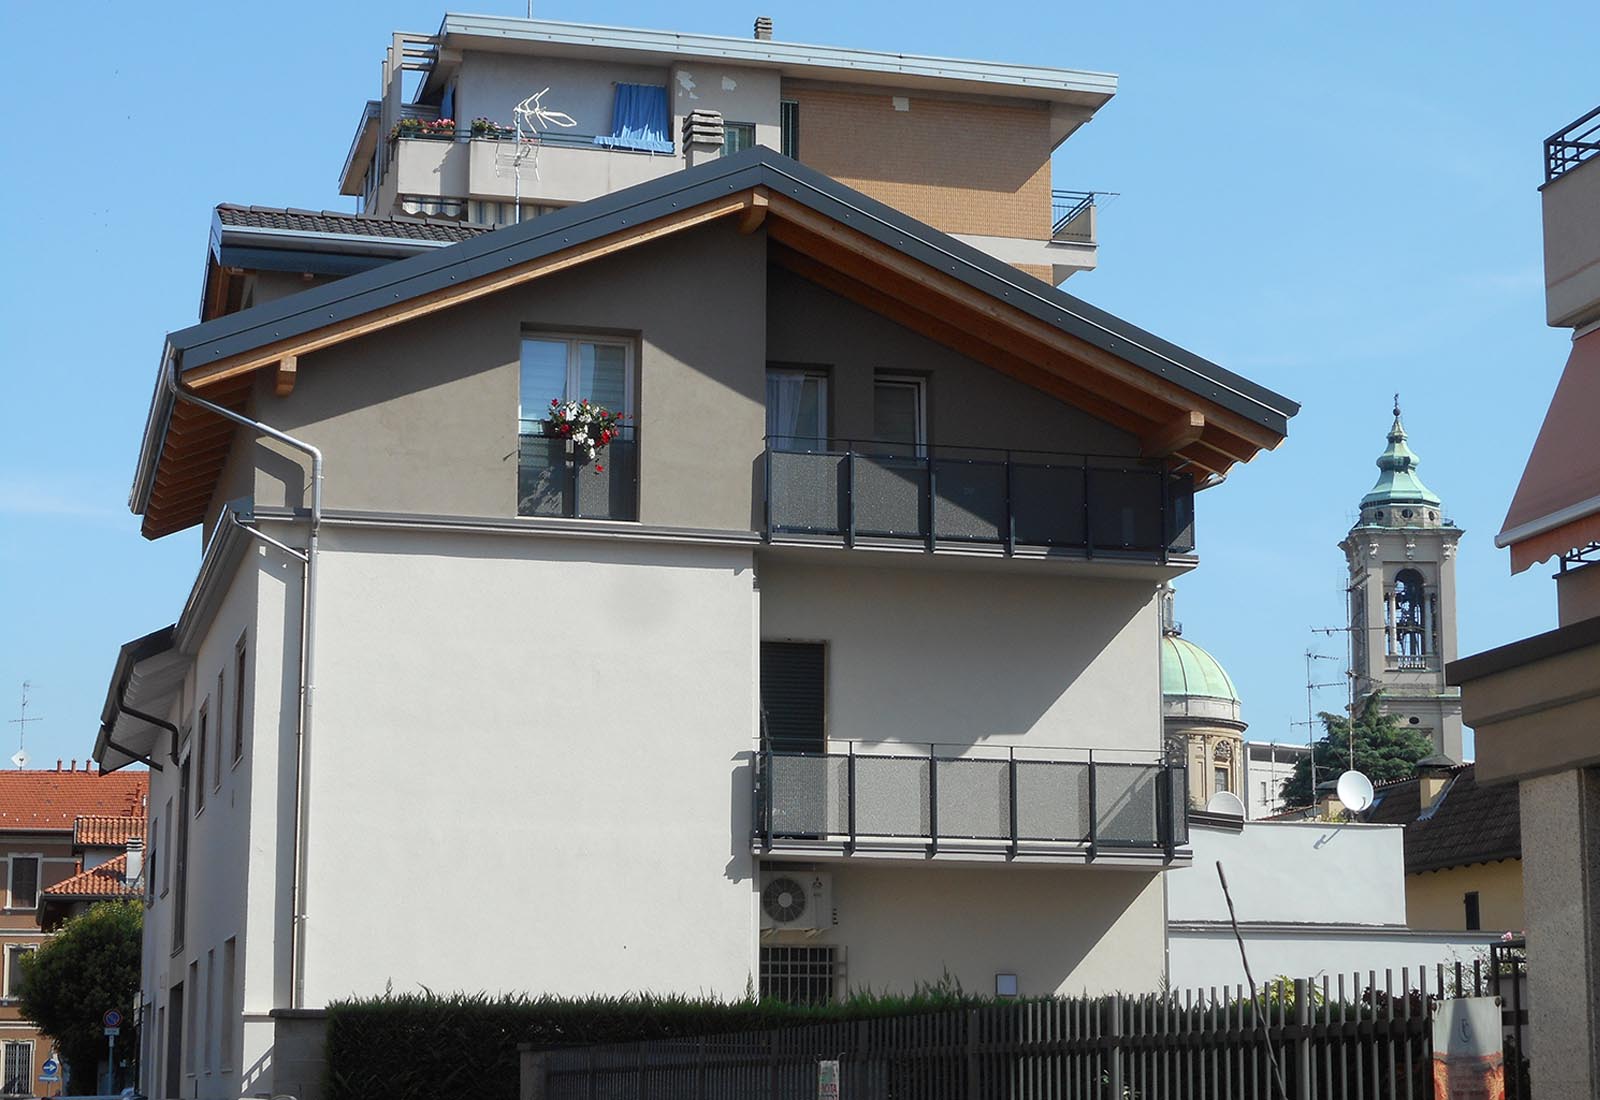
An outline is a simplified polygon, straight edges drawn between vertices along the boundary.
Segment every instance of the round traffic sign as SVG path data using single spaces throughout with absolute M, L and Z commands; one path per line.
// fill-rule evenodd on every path
M 43 1063 L 42 1068 L 43 1073 L 48 1074 L 55 1074 L 59 1069 L 59 1062 L 53 1057 L 48 1059 Z
M 103 1026 L 107 1028 L 119 1028 L 123 1020 L 123 1016 L 118 1010 L 112 1009 L 105 1012 L 103 1016 Z

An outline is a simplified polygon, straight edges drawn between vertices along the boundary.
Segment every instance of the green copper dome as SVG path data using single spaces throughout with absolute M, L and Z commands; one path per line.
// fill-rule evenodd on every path
M 1178 635 L 1168 633 L 1161 638 L 1161 681 L 1163 697 L 1207 697 L 1239 703 L 1238 694 L 1229 676 L 1215 658 L 1202 648 Z
M 1402 424 L 1398 397 L 1394 407 L 1394 421 L 1388 436 L 1388 446 L 1375 462 L 1381 471 L 1379 478 L 1371 491 L 1362 498 L 1361 504 L 1363 508 L 1374 505 L 1407 504 L 1421 504 L 1439 507 L 1442 500 L 1421 482 L 1416 473 L 1420 460 L 1407 444 L 1407 436 Z

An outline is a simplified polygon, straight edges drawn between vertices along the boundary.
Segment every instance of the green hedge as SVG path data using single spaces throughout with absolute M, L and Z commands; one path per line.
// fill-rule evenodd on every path
M 744 1031 L 804 1023 L 895 1016 L 987 1002 L 944 983 L 911 996 L 858 995 L 844 1002 L 822 1006 L 800 1006 L 750 999 L 734 1002 L 671 996 L 593 997 L 579 999 L 551 996 L 416 993 L 347 1000 L 328 1006 L 327 1051 L 329 1100 L 436 1100 L 441 1096 L 470 1094 L 482 1100 L 517 1100 L 520 1042 L 549 1047 L 610 1043 Z

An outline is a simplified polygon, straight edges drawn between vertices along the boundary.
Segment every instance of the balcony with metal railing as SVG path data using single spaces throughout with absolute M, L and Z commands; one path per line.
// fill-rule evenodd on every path
M 1052 241 L 1091 244 L 1097 243 L 1096 220 L 1099 206 L 1109 199 L 1115 197 L 1117 193 L 1092 191 L 1052 190 Z
M 944 446 L 900 445 L 858 440 L 806 440 L 790 437 L 769 437 L 766 455 L 766 533 L 769 541 L 888 547 L 917 545 L 926 550 L 986 550 L 1007 555 L 1113 557 L 1165 562 L 1171 555 L 1190 555 L 1195 548 L 1192 474 L 1171 472 L 1161 462 L 1125 457 Z
M 971 747 L 906 744 L 872 745 L 851 742 L 819 753 L 768 746 L 757 754 L 754 790 L 755 849 L 764 853 L 804 854 L 820 858 L 870 855 L 1086 863 L 1106 859 L 1174 861 L 1187 843 L 1185 766 L 1152 753 L 1133 751 Z

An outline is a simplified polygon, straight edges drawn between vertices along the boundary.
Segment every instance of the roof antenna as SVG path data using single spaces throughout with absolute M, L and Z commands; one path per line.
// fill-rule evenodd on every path
M 535 179 L 538 179 L 538 149 L 541 132 L 555 126 L 572 129 L 577 123 L 570 115 L 544 107 L 540 100 L 551 90 L 547 87 L 522 101 L 513 109 L 515 142 L 509 154 L 502 142 L 497 154 L 497 162 L 502 166 L 509 164 L 514 175 L 514 223 L 521 223 L 521 166 L 525 160 L 531 161 Z
M 39 717 L 29 717 L 27 713 L 30 701 L 29 696 L 31 685 L 30 681 L 23 681 L 22 686 L 19 718 L 10 720 L 10 724 L 19 725 L 19 749 L 11 758 L 11 762 L 19 769 L 25 769 L 31 758 L 25 748 L 25 734 L 28 723 L 44 720 Z

